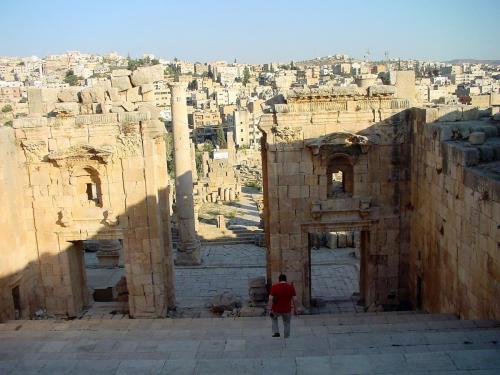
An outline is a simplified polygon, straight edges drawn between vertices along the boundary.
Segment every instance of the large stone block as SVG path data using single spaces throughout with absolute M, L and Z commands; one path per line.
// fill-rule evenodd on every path
M 55 106 L 55 110 L 58 111 L 65 111 L 71 114 L 75 115 L 79 114 L 79 103 L 75 102 L 62 102 L 60 103 L 56 103 Z
M 82 104 L 90 104 L 95 103 L 104 102 L 105 98 L 104 92 L 105 94 L 104 88 L 100 87 L 93 87 L 91 88 L 86 88 L 80 91 L 80 97 Z
M 119 94 L 118 93 L 118 89 L 114 87 L 113 87 L 106 89 L 107 98 L 112 101 L 115 102 L 117 102 L 121 100 L 121 98 Z
M 154 85 L 152 84 L 145 84 L 140 86 L 140 90 L 141 94 L 149 93 L 150 92 L 154 91 Z
M 126 91 L 127 93 L 127 101 L 133 103 L 140 101 L 142 101 L 142 97 L 139 93 L 139 88 L 137 87 L 132 87 Z
M 123 76 L 119 77 L 111 77 L 112 87 L 117 89 L 119 91 L 123 91 L 127 90 L 132 87 L 132 85 L 128 76 Z
M 483 132 L 474 132 L 470 134 L 468 138 L 469 142 L 473 145 L 482 145 L 486 140 L 486 134 Z
M 155 65 L 155 66 L 139 68 L 132 73 L 131 77 L 132 85 L 137 86 L 154 83 L 152 82 L 163 80 L 164 77 L 163 72 L 163 67 L 160 65 Z
M 58 100 L 62 102 L 78 102 L 78 91 L 77 89 L 69 88 L 63 88 L 58 94 Z
M 130 76 L 130 75 L 132 72 L 130 70 L 126 69 L 116 69 L 112 71 L 111 74 L 112 77 L 119 77 Z

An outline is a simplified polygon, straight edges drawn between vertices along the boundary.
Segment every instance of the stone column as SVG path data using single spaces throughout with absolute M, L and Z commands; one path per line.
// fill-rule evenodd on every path
M 191 156 L 191 149 L 189 135 L 185 88 L 179 83 L 170 83 L 169 86 L 171 90 L 171 105 L 175 168 L 176 207 L 178 234 L 179 232 L 179 241 L 177 247 L 177 256 L 175 263 L 179 265 L 201 265 L 200 243 L 195 230 L 194 204 L 193 193 L 193 176 Z
M 197 167 L 196 164 L 196 157 L 195 144 L 192 142 L 190 142 L 190 149 L 191 155 L 192 167 L 193 181 L 198 181 Z

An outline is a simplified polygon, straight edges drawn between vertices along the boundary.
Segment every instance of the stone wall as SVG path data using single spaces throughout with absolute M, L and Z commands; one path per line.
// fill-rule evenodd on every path
M 474 121 L 442 122 L 443 118 L 437 109 L 415 109 L 413 124 L 412 171 L 411 259 L 410 278 L 413 305 L 427 311 L 453 313 L 468 319 L 500 319 L 500 209 L 500 138 L 500 125 L 494 122 Z M 474 130 L 484 132 L 487 139 L 484 144 L 474 145 L 466 140 Z
M 309 239 L 311 233 L 357 230 L 362 231 L 361 297 L 366 305 L 381 304 L 391 308 L 406 304 L 408 293 L 407 287 L 409 234 L 408 204 L 409 200 L 409 110 L 388 106 L 364 107 L 360 104 L 369 102 L 366 94 L 347 99 L 335 98 L 335 104 L 353 109 L 347 111 L 317 110 L 305 112 L 287 110 L 265 115 L 261 118 L 260 127 L 264 134 L 262 145 L 265 231 L 268 250 L 268 283 L 277 280 L 279 273 L 284 272 L 295 285 L 301 303 L 308 308 L 310 301 L 310 274 L 309 253 L 311 245 Z M 352 191 L 336 197 L 329 195 L 329 169 L 340 159 L 344 165 L 351 165 Z M 371 104 L 384 100 L 397 101 L 385 95 L 379 101 L 375 94 L 369 98 Z M 329 98 L 322 98 L 324 104 Z
M 40 303 L 43 299 L 43 291 L 37 287 L 40 275 L 33 223 L 33 213 L 31 203 L 31 191 L 26 188 L 29 183 L 15 143 L 15 137 L 13 129 L 5 127 L 0 127 L 0 182 L 1 186 L 0 193 L 0 207 L 2 207 L 2 215 L 0 215 L 0 303 L 0 321 L 9 319 L 22 318 L 30 318 L 41 305 Z M 14 305 L 13 290 L 18 287 L 21 309 L 16 313 Z
M 166 166 L 165 129 L 162 123 L 152 117 L 152 111 L 139 112 L 137 102 L 128 103 L 134 111 L 99 113 L 102 106 L 88 106 L 92 113 L 82 115 L 88 89 L 83 89 L 70 98 L 75 102 L 59 101 L 68 99 L 61 90 L 57 95 L 59 104 L 71 103 L 75 110 L 53 110 L 45 114 L 47 102 L 34 100 L 32 117 L 13 120 L 14 134 L 1 140 L 9 145 L 10 159 L 4 170 L 6 180 L 12 181 L 14 191 L 21 195 L 7 201 L 8 212 L 14 216 L 1 231 L 2 237 L 11 235 L 6 230 L 15 225 L 18 233 L 7 244 L 31 246 L 29 235 L 35 234 L 37 259 L 34 266 L 39 272 L 37 291 L 29 297 L 30 301 L 41 295 L 35 304 L 52 314 L 76 317 L 87 302 L 85 272 L 82 268 L 82 254 L 80 240 L 122 239 L 131 316 L 165 316 L 168 307 L 173 307 L 175 303 L 170 232 L 169 197 L 169 184 Z M 31 259 L 20 259 L 18 253 L 7 254 L 8 268 L 29 267 Z M 136 83 L 142 87 L 142 81 L 124 74 L 131 87 Z M 34 228 L 34 233 L 16 223 L 30 223 Z M 27 248 L 25 257 L 30 257 L 31 247 Z M 2 286 L 2 293 L 9 293 L 7 289 Z M 26 206 L 32 210 L 18 210 Z

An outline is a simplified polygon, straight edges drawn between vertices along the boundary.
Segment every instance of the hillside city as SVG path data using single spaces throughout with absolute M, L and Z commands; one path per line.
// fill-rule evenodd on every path
M 384 61 L 371 61 L 354 58 L 341 54 L 299 62 L 251 64 L 217 61 L 206 63 L 164 59 L 151 54 L 144 54 L 142 58 L 134 59 L 114 53 L 99 55 L 70 51 L 62 54 L 43 57 L 0 57 L 0 104 L 2 108 L 0 121 L 9 126 L 13 119 L 28 115 L 27 92 L 29 87 L 58 89 L 73 87 L 91 87 L 109 84 L 109 78 L 115 76 L 124 69 L 134 70 L 142 66 L 160 65 L 165 74 L 154 82 L 154 88 L 149 94 L 160 111 L 162 117 L 166 122 L 171 119 L 169 82 L 183 82 L 187 87 L 188 118 L 193 138 L 199 142 L 209 139 L 215 140 L 217 129 L 222 127 L 227 135 L 228 128 L 234 130 L 234 141 L 238 147 L 259 147 L 260 134 L 257 125 L 266 102 L 279 94 L 285 94 L 288 90 L 308 88 L 314 89 L 356 86 L 362 79 L 365 86 L 394 82 L 394 72 L 400 70 L 413 70 L 415 74 L 416 102 L 422 104 L 468 104 L 482 108 L 490 107 L 490 93 L 500 93 L 500 63 L 493 61 L 460 60 L 449 62 L 439 62 L 391 59 Z M 102 113 L 116 113 L 126 111 L 122 106 L 101 109 Z M 126 93 L 121 92 L 124 101 Z
M 362 58 L 338 54 L 304 60 L 250 64 L 237 61 L 188 61 L 145 53 L 142 57 L 72 51 L 40 57 L 0 56 L 0 296 L 0 374 L 207 374 L 306 375 L 329 374 L 488 375 L 500 372 L 500 60 L 425 61 L 392 58 L 387 51 L 383 60 L 372 60 L 368 50 Z

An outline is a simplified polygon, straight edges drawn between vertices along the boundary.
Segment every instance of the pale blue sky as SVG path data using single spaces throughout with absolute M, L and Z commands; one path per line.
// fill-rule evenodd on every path
M 0 55 L 36 55 L 40 56 L 72 50 L 93 53 L 116 51 L 124 55 L 140 56 L 144 53 L 153 53 L 161 57 L 206 61 L 221 59 L 252 63 L 296 60 L 345 52 L 353 57 L 362 57 L 369 48 L 372 58 L 382 58 L 386 49 L 392 57 L 444 60 L 459 58 L 500 59 L 500 0 L 419 0 L 413 1 L 397 0 L 330 0 L 253 0 L 186 0 L 180 1 L 138 0 L 0 0 Z

